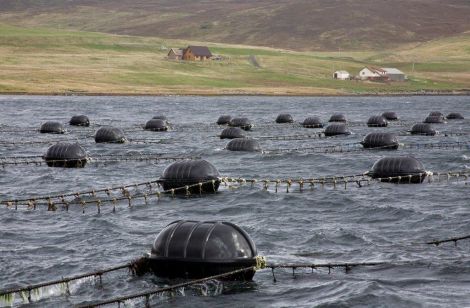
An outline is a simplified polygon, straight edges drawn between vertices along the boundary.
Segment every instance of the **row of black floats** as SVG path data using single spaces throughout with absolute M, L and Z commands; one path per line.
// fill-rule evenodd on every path
M 212 221 L 201 222 L 180 220 L 170 223 L 158 234 L 154 242 L 150 253 L 137 264 L 135 270 L 140 275 L 151 272 L 160 277 L 196 279 L 222 274 L 230 273 L 223 279 L 247 281 L 252 280 L 257 269 L 265 263 L 265 258 L 258 256 L 255 244 L 247 233 L 240 227 L 230 222 Z M 212 179 L 218 181 L 218 173 L 214 166 L 203 160 L 197 161 L 175 162 L 165 170 L 161 179 L 164 188 L 168 189 L 186 186 L 183 190 L 177 189 L 179 193 L 199 187 L 200 192 L 206 189 L 216 191 L 216 186 L 200 186 L 199 183 L 212 183 Z M 368 173 L 371 177 L 385 182 L 400 183 L 421 183 L 427 175 L 422 164 L 413 157 L 387 157 L 376 162 Z

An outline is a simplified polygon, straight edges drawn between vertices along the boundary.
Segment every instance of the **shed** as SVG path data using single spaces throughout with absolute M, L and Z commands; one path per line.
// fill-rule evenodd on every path
M 168 53 L 167 58 L 173 60 L 181 60 L 183 55 L 183 49 L 181 48 L 171 48 L 169 52 Z
M 334 79 L 345 80 L 349 79 L 350 78 L 350 74 L 347 71 L 342 70 L 334 72 L 334 76 L 333 74 Z
M 212 56 L 212 54 L 207 46 L 188 46 L 187 48 L 183 50 L 182 60 L 198 61 L 202 61 L 210 59 Z
M 394 81 L 405 81 L 406 79 L 406 75 L 401 71 L 395 68 L 383 68 L 383 69 L 386 73 L 386 74 L 389 78 L 389 80 Z

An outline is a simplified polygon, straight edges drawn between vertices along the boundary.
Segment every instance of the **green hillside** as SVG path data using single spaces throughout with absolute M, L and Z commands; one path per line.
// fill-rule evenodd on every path
M 164 94 L 273 94 L 307 95 L 311 94 L 404 93 L 424 90 L 429 91 L 456 91 L 470 88 L 470 34 L 464 34 L 451 38 L 420 44 L 402 46 L 398 49 L 385 52 L 297 52 L 271 48 L 198 42 L 131 36 L 123 36 L 90 32 L 67 31 L 50 28 L 23 28 L 2 24 L 0 28 L 0 92 L 7 93 L 20 92 L 33 93 Z M 339 81 L 331 79 L 334 70 L 343 69 L 355 74 L 367 64 L 385 67 L 396 67 L 404 71 L 409 77 L 409 82 L 388 84 L 354 81 Z M 184 47 L 190 44 L 207 44 L 214 53 L 223 56 L 222 61 L 192 62 L 181 62 L 169 61 L 165 57 L 170 47 Z M 254 66 L 249 57 L 254 55 L 261 67 Z

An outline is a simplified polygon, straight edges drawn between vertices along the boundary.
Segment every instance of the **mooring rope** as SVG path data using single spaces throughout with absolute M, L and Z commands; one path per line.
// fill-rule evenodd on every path
M 15 294 L 20 294 L 22 298 L 26 298 L 30 303 L 32 299 L 31 297 L 33 292 L 38 289 L 51 286 L 58 285 L 65 285 L 65 293 L 69 293 L 69 284 L 70 282 L 90 277 L 97 277 L 100 279 L 100 283 L 103 275 L 109 273 L 124 269 L 129 269 L 131 272 L 136 261 L 124 264 L 117 265 L 112 267 L 81 274 L 45 282 L 43 282 L 22 287 L 13 288 L 5 290 L 0 290 L 0 299 L 6 300 L 10 299 L 10 301 Z
M 257 267 L 251 266 L 229 272 L 198 279 L 191 280 L 187 282 L 171 285 L 167 287 L 159 288 L 153 290 L 145 291 L 128 295 L 118 297 L 96 302 L 91 304 L 79 305 L 78 307 L 82 308 L 89 307 L 97 307 L 112 304 L 119 304 L 132 299 L 140 298 L 144 298 L 146 302 L 145 305 L 146 307 L 150 307 L 149 300 L 150 302 L 150 296 L 158 294 L 165 292 L 172 291 L 185 287 L 192 286 L 192 285 L 204 283 L 211 280 L 223 279 L 235 275 L 244 273 L 250 271 L 256 271 Z
M 116 205 L 120 201 L 127 201 L 128 207 L 132 207 L 132 199 L 144 199 L 147 206 L 150 197 L 156 197 L 155 201 L 159 201 L 163 196 L 169 196 L 174 197 L 181 192 L 188 197 L 192 195 L 191 191 L 195 189 L 201 194 L 203 193 L 203 187 L 212 185 L 212 192 L 216 192 L 216 183 L 218 182 L 232 189 L 234 184 L 240 187 L 245 184 L 251 184 L 251 188 L 256 184 L 262 184 L 264 190 L 268 190 L 270 185 L 273 185 L 275 193 L 279 192 L 281 188 L 285 187 L 286 194 L 294 190 L 293 184 L 298 185 L 298 191 L 302 192 L 306 191 L 306 186 L 312 190 L 316 187 L 323 188 L 329 186 L 336 190 L 343 187 L 347 189 L 348 184 L 354 184 L 360 187 L 367 186 L 376 183 L 385 182 L 394 183 L 399 182 L 404 183 L 411 182 L 412 177 L 418 176 L 421 178 L 425 174 L 413 175 L 407 175 L 374 179 L 367 176 L 367 174 L 360 174 L 358 175 L 334 176 L 328 176 L 316 178 L 292 178 L 276 179 L 236 178 L 224 177 L 175 188 L 164 190 L 160 190 L 158 186 L 163 180 L 156 180 L 123 186 L 118 186 L 111 188 L 104 188 L 84 192 L 80 192 L 32 197 L 19 199 L 1 200 L 0 203 L 4 205 L 8 208 L 13 208 L 17 210 L 19 206 L 25 206 L 29 209 L 35 209 L 41 205 L 45 205 L 49 211 L 53 211 L 57 210 L 57 205 L 61 205 L 68 211 L 70 204 L 77 204 L 81 206 L 84 214 L 87 206 L 91 204 L 96 205 L 98 214 L 101 212 L 101 206 L 105 204 L 112 204 L 114 213 Z M 458 181 L 462 179 L 467 181 L 470 174 L 470 170 L 463 171 L 443 172 L 428 172 L 428 183 L 435 181 L 440 182 L 444 180 L 448 182 L 452 180 Z M 147 187 L 146 191 L 132 194 L 128 189 L 134 187 L 137 192 L 139 187 Z M 106 193 L 106 197 L 102 198 L 97 196 L 97 193 Z M 118 190 L 121 196 L 113 196 L 112 192 Z M 75 198 L 72 200 L 66 200 L 71 197 Z M 156 188 L 151 185 L 156 183 Z
M 110 156 L 102 155 L 98 155 L 94 157 L 90 156 L 86 158 L 82 159 L 46 159 L 42 157 L 42 159 L 38 159 L 37 160 L 38 156 L 22 157 L 20 156 L 4 158 L 0 158 L 0 166 L 5 167 L 11 165 L 17 166 L 20 165 L 32 165 L 39 166 L 44 164 L 63 165 L 69 163 L 80 165 L 82 160 L 86 160 L 86 162 L 91 163 L 108 163 L 128 161 L 136 161 L 143 162 L 141 161 L 164 162 L 172 162 L 176 161 L 185 160 L 197 159 L 201 157 L 165 157 L 158 154 L 146 154 L 144 155 L 108 155 Z
M 325 136 L 324 132 L 316 132 L 318 133 L 306 134 L 285 135 L 275 136 L 260 136 L 255 138 L 262 140 L 294 140 L 317 139 L 326 139 L 326 138 L 330 139 L 336 137 L 346 137 L 351 135 L 349 134 L 340 134 L 332 136 Z M 438 132 L 435 136 L 451 137 L 456 136 L 470 136 L 470 133 L 464 132 Z M 400 132 L 396 135 L 401 136 L 424 136 L 435 137 L 427 134 L 411 134 L 407 131 L 405 132 Z
M 272 149 L 262 150 L 263 154 L 278 154 L 295 152 L 310 153 L 337 153 L 360 152 L 372 150 L 380 150 L 389 149 L 393 146 L 387 145 L 376 147 L 364 148 L 361 143 L 351 143 L 349 144 L 332 145 L 311 147 L 288 148 Z M 409 143 L 405 144 L 401 143 L 399 144 L 399 148 L 404 149 L 436 149 L 443 150 L 470 149 L 470 142 L 461 142 L 457 141 L 455 142 L 431 143 Z
M 330 275 L 332 268 L 344 268 L 346 273 L 350 273 L 353 268 L 357 267 L 396 266 L 424 264 L 428 267 L 437 260 L 422 259 L 399 261 L 352 262 L 334 263 L 295 263 L 273 264 L 267 264 L 265 258 L 261 256 L 256 256 L 256 265 L 242 268 L 227 272 L 198 279 L 195 279 L 161 288 L 144 291 L 95 302 L 80 305 L 79 307 L 95 307 L 112 304 L 120 304 L 132 299 L 141 298 L 145 298 L 145 305 L 149 307 L 149 301 L 151 296 L 165 292 L 174 291 L 181 288 L 203 283 L 211 280 L 224 279 L 250 271 L 258 271 L 266 269 L 271 269 L 273 280 L 277 281 L 275 274 L 275 269 L 291 269 L 294 277 L 297 269 L 304 268 L 311 269 L 312 273 L 315 269 L 327 268 Z M 13 302 L 15 294 L 19 294 L 25 303 L 32 303 L 32 294 L 35 290 L 56 285 L 65 285 L 63 294 L 70 295 L 69 283 L 76 280 L 91 277 L 98 277 L 101 284 L 102 282 L 102 276 L 109 273 L 124 269 L 128 269 L 130 273 L 140 276 L 152 271 L 149 265 L 150 258 L 146 257 L 142 257 L 131 262 L 104 269 L 73 276 L 11 289 L 0 291 L 0 299 L 9 302 Z M 439 259 L 438 261 L 461 262 L 466 260 L 461 258 L 457 259 Z
M 118 201 L 127 201 L 129 207 L 132 207 L 132 200 L 137 198 L 145 200 L 145 204 L 148 205 L 149 198 L 156 197 L 157 202 L 165 195 L 169 195 L 174 198 L 177 193 L 184 192 L 186 196 L 191 195 L 192 188 L 197 188 L 202 195 L 204 185 L 212 185 L 213 192 L 216 192 L 215 187 L 217 180 L 210 180 L 190 185 L 164 190 L 159 190 L 157 186 L 155 191 L 152 190 L 152 184 L 159 184 L 162 180 L 155 180 L 142 183 L 110 188 L 93 190 L 85 192 L 81 192 L 62 194 L 51 196 L 43 196 L 30 198 L 6 200 L 0 201 L 0 204 L 4 204 L 8 208 L 14 207 L 15 211 L 20 206 L 25 206 L 29 209 L 35 210 L 39 205 L 46 205 L 49 211 L 54 211 L 58 209 L 56 205 L 61 204 L 68 211 L 70 204 L 79 204 L 82 208 L 82 212 L 85 213 L 86 205 L 93 204 L 97 206 L 97 212 L 100 213 L 102 204 L 113 204 L 113 213 Z M 136 189 L 143 186 L 148 188 L 148 192 L 132 194 L 127 188 L 135 187 Z M 108 198 L 97 198 L 97 192 L 101 193 L 105 192 Z M 113 196 L 111 192 L 119 189 L 121 196 Z M 74 197 L 74 200 L 67 200 L 66 197 Z M 85 200 L 81 197 L 88 197 L 92 199 Z M 48 201 L 43 203 L 37 201 Z
M 455 237 L 447 239 L 439 240 L 434 240 L 429 242 L 425 242 L 427 243 L 425 244 L 438 246 L 443 243 L 454 242 L 454 245 L 457 246 L 457 242 L 463 240 L 470 239 L 470 235 L 465 235 L 467 236 Z

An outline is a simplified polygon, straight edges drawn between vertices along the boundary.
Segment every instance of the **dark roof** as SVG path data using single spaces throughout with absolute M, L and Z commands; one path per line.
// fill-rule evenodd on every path
M 168 55 L 173 51 L 174 54 L 178 56 L 182 56 L 183 52 L 183 49 L 181 48 L 171 48 L 168 54 Z
M 209 47 L 203 46 L 188 46 L 187 50 L 188 49 L 190 49 L 195 56 L 210 57 L 212 56 L 212 54 L 208 48 Z

